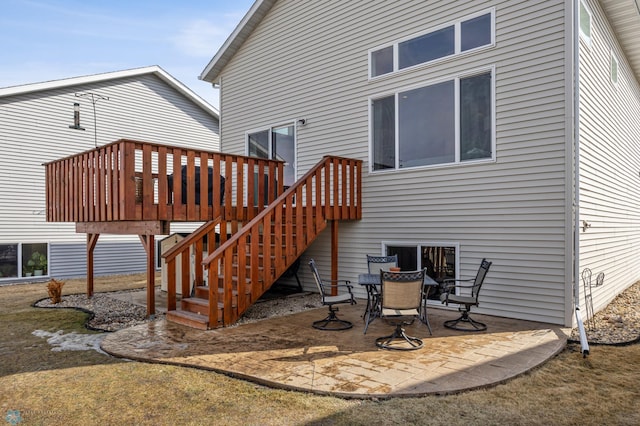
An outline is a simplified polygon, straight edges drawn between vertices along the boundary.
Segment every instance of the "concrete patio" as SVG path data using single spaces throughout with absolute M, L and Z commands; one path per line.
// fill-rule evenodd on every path
M 489 326 L 487 332 L 475 333 L 454 331 L 443 327 L 442 322 L 457 317 L 458 311 L 431 308 L 428 313 L 433 332 L 431 337 L 426 326 L 418 322 L 407 328 L 407 333 L 424 339 L 424 348 L 413 351 L 393 351 L 378 349 L 375 344 L 375 338 L 390 334 L 393 327 L 378 319 L 370 325 L 367 334 L 363 334 L 362 304 L 340 307 L 339 317 L 353 321 L 354 328 L 343 331 L 320 331 L 311 327 L 312 322 L 326 316 L 326 308 L 313 309 L 299 313 L 216 330 L 200 331 L 161 320 L 115 332 L 106 337 L 102 344 L 103 350 L 118 357 L 147 362 L 172 364 L 210 370 L 272 387 L 352 398 L 375 398 L 404 397 L 452 393 L 495 385 L 520 375 L 548 360 L 566 346 L 566 330 L 554 325 L 479 315 L 472 315 Z

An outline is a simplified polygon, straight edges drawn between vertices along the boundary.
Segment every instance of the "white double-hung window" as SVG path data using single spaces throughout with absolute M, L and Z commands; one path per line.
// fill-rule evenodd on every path
M 388 169 L 398 169 L 492 159 L 494 158 L 494 70 L 491 68 L 403 90 L 390 94 L 371 98 L 370 105 L 371 162 L 373 171 Z

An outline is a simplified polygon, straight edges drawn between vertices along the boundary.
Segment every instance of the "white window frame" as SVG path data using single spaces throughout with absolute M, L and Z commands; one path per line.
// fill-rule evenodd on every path
M 249 130 L 245 132 L 245 155 L 250 156 L 249 137 L 252 134 L 263 132 L 267 131 L 269 136 L 268 153 L 268 158 L 272 158 L 271 130 L 275 127 L 279 126 L 270 126 Z
M 249 155 L 249 135 L 252 134 L 262 132 L 268 132 L 269 138 L 269 158 L 271 159 L 273 155 L 272 133 L 274 129 L 285 127 L 293 127 L 294 131 L 295 147 L 295 155 L 297 159 L 297 130 L 296 121 L 292 120 L 279 124 L 260 127 L 246 131 L 245 134 L 245 155 Z
M 11 277 L 0 277 L 0 283 L 5 281 L 24 280 L 32 280 L 37 277 L 37 279 L 47 278 L 51 276 L 51 270 L 50 255 L 51 245 L 49 241 L 39 241 L 33 242 L 26 241 L 22 242 L 4 242 L 0 244 L 7 245 L 17 245 L 17 276 Z M 23 259 L 23 246 L 32 244 L 46 244 L 46 253 L 45 253 L 47 261 L 46 274 L 38 276 L 26 276 L 23 271 L 24 267 Z
M 381 255 L 387 255 L 387 246 L 411 247 L 415 246 L 416 250 L 416 259 L 421 261 L 422 257 L 422 247 L 446 247 L 455 249 L 455 268 L 456 274 L 455 279 L 459 279 L 460 263 L 460 242 L 440 241 L 415 241 L 393 240 L 383 240 L 381 243 Z M 456 289 L 456 294 L 459 294 L 459 289 Z M 419 269 L 425 268 L 420 264 Z M 435 301 L 429 301 L 429 303 L 434 302 L 435 304 Z
M 469 15 L 465 16 L 455 21 L 451 21 L 444 24 L 433 27 L 419 33 L 415 33 L 406 37 L 397 40 L 393 42 L 377 46 L 368 50 L 368 80 L 375 80 L 430 66 L 443 61 L 495 47 L 495 40 L 496 36 L 495 25 L 495 7 Z M 404 68 L 399 69 L 399 54 L 398 48 L 399 44 L 446 28 L 454 25 L 454 53 L 450 55 L 445 56 Z M 461 23 L 473 19 L 486 14 L 491 14 L 491 43 L 481 46 L 461 52 Z M 393 71 L 376 76 L 372 76 L 372 70 L 373 62 L 372 58 L 373 52 L 392 46 L 393 48 Z
M 388 173 L 427 168 L 436 168 L 454 166 L 463 166 L 474 164 L 492 162 L 496 162 L 496 68 L 494 64 L 488 67 L 477 68 L 439 79 L 431 80 L 415 85 L 400 88 L 394 91 L 373 95 L 368 98 L 369 113 L 369 173 Z M 398 97 L 400 93 L 449 81 L 454 80 L 455 106 L 454 116 L 455 126 L 455 158 L 453 162 L 432 164 L 400 168 L 399 147 L 399 136 Z M 486 73 L 491 72 L 491 157 L 461 161 L 460 156 L 460 79 Z M 391 96 L 395 96 L 395 168 L 374 170 L 374 145 L 373 101 L 382 98 Z
M 593 15 L 591 10 L 587 4 L 584 0 L 580 0 L 578 7 L 578 30 L 581 40 L 585 42 L 587 46 L 591 46 L 593 34 Z M 582 23 L 582 13 L 583 7 L 588 16 L 589 30 L 589 34 L 587 34 L 583 31 L 581 23 Z
M 619 62 L 616 55 L 612 49 L 610 52 L 610 66 L 609 68 L 610 80 L 614 86 L 617 86 L 619 79 Z
M 252 134 L 266 131 L 268 134 L 268 141 L 269 159 L 273 159 L 273 144 L 272 135 L 274 129 L 285 127 L 293 127 L 294 137 L 294 163 L 293 165 L 294 181 L 298 179 L 298 131 L 297 120 L 283 121 L 279 124 L 261 127 L 255 129 L 249 130 L 245 132 L 245 155 L 249 155 L 249 135 Z

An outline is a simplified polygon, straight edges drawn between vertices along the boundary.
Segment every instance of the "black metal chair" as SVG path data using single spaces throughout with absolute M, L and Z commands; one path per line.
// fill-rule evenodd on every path
M 392 335 L 376 338 L 376 345 L 382 349 L 403 350 L 415 350 L 423 347 L 423 340 L 407 335 L 403 326 L 412 324 L 420 315 L 420 309 L 422 301 L 425 270 L 402 272 L 395 272 L 380 270 L 381 280 L 381 318 L 396 327 Z
M 484 280 L 492 262 L 483 259 L 477 273 L 476 277 L 472 279 L 457 280 L 455 279 L 445 279 L 443 282 L 443 292 L 440 297 L 441 302 L 447 305 L 451 303 L 459 305 L 459 311 L 462 313 L 460 317 L 454 320 L 445 321 L 444 326 L 448 328 L 463 331 L 481 331 L 486 330 L 487 326 L 483 323 L 474 320 L 469 316 L 469 312 L 472 306 L 479 306 L 478 297 Z M 455 293 L 456 289 L 471 289 L 471 295 L 461 295 Z M 470 285 L 456 285 L 455 282 L 468 282 L 473 283 Z
M 365 322 L 364 334 L 366 334 L 369 324 L 376 318 L 380 316 L 380 290 L 372 285 L 367 287 L 368 294 L 367 305 L 363 318 Z M 396 255 L 381 256 L 371 255 L 366 255 L 368 269 L 368 273 L 379 275 L 381 270 L 388 270 L 392 267 L 398 267 L 398 256 Z
M 378 256 L 370 255 L 366 255 L 369 274 L 379 274 L 381 270 L 388 270 L 392 267 L 398 267 L 398 255 Z
M 352 291 L 353 287 L 348 280 L 322 280 L 316 267 L 314 260 L 312 258 L 308 263 L 322 299 L 322 304 L 329 307 L 329 314 L 325 319 L 313 322 L 313 327 L 320 330 L 327 330 L 331 331 L 338 330 L 344 330 L 352 328 L 353 324 L 348 321 L 340 319 L 336 316 L 338 308 L 333 305 L 350 303 L 352 305 L 356 303 L 354 296 Z M 339 289 L 346 289 L 347 293 L 332 295 L 335 288 L 336 294 Z

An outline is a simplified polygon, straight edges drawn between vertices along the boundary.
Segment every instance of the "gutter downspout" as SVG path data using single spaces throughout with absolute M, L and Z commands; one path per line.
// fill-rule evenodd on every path
M 579 21 L 580 0 L 573 1 L 573 26 L 572 30 L 573 44 L 573 72 L 574 76 L 573 89 L 574 94 L 573 109 L 574 121 L 573 125 L 574 151 L 574 229 L 574 264 L 573 283 L 575 311 L 575 317 L 579 332 L 581 347 L 581 352 L 585 358 L 589 353 L 589 346 L 588 341 L 580 313 L 580 286 L 578 281 L 580 266 L 580 229 L 579 225 L 580 213 L 579 209 L 580 205 L 580 199 L 579 195 L 580 187 L 580 125 L 580 78 L 579 55 L 580 48 Z

